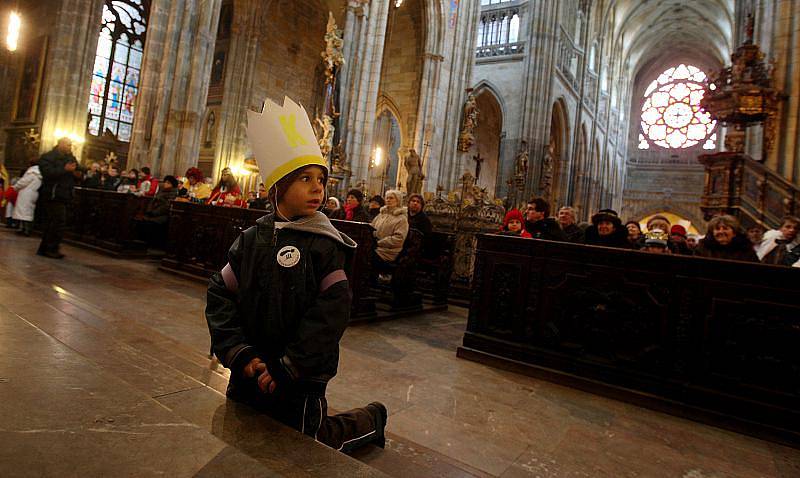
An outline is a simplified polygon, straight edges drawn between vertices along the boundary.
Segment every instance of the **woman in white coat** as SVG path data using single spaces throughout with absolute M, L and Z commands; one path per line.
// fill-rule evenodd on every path
M 17 201 L 12 214 L 13 219 L 20 222 L 21 227 L 18 233 L 30 236 L 32 230 L 36 205 L 42 180 L 42 176 L 38 165 L 34 164 L 27 169 L 27 170 L 20 180 L 16 184 L 14 188 L 18 193 Z
M 389 264 L 393 263 L 402 250 L 409 230 L 407 208 L 402 206 L 402 193 L 397 190 L 386 191 L 386 205 L 382 207 L 378 216 L 374 218 L 371 224 L 375 228 L 374 235 L 377 240 L 376 248 L 372 255 L 373 275 L 377 275 L 390 269 Z

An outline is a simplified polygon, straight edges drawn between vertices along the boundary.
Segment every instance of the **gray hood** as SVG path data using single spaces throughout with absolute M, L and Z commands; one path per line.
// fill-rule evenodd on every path
M 287 229 L 312 233 L 328 237 L 348 248 L 355 250 L 358 244 L 345 234 L 337 230 L 332 224 L 327 216 L 320 211 L 316 211 L 313 215 L 305 217 L 295 221 L 289 221 L 283 222 L 279 221 L 275 221 L 274 226 L 276 230 Z M 271 220 L 273 220 L 271 215 L 260 218 L 257 222 L 262 224 Z

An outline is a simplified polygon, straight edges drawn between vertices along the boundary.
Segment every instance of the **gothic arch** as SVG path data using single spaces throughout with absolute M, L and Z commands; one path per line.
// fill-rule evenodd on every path
M 376 119 L 385 111 L 389 111 L 398 121 L 402 139 L 405 138 L 405 131 L 403 123 L 400 121 L 401 115 L 400 110 L 394 100 L 388 94 L 381 94 L 378 99 L 376 111 Z
M 488 90 L 494 96 L 496 100 L 499 104 L 504 117 L 507 110 L 506 103 L 502 95 L 499 93 L 500 89 L 490 81 L 485 79 L 481 80 L 473 89 L 475 95 L 479 94 L 485 90 Z
M 475 136 L 475 143 L 474 150 L 476 155 L 484 159 L 479 159 L 480 163 L 475 163 L 475 174 L 481 173 L 476 181 L 477 185 L 497 195 L 498 186 L 497 181 L 500 166 L 501 143 L 504 121 L 503 109 L 499 98 L 491 88 L 484 87 L 474 93 L 480 114 L 480 118 L 474 132 Z
M 563 203 L 569 193 L 569 174 L 571 165 L 569 158 L 571 131 L 569 130 L 571 122 L 569 117 L 568 108 L 562 96 L 553 103 L 549 136 L 549 145 L 545 146 L 545 151 L 541 152 L 543 158 L 550 146 L 553 150 L 551 171 L 540 171 L 540 180 L 538 186 L 542 195 L 547 198 L 553 206 Z M 539 152 L 533 152 L 531 158 L 537 161 Z M 543 163 L 542 168 L 549 167 Z
M 635 208 L 624 220 L 634 220 L 639 221 L 644 218 L 651 216 L 658 213 L 668 212 L 690 221 L 695 228 L 704 235 L 707 223 L 702 216 L 694 212 L 679 205 L 669 204 L 662 204 L 660 207 L 651 203 L 641 205 Z

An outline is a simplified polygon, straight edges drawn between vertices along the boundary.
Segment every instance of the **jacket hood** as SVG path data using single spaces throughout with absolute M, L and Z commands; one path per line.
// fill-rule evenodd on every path
M 327 216 L 320 211 L 316 211 L 314 214 L 294 221 L 278 222 L 274 221 L 274 216 L 270 214 L 257 220 L 257 224 L 269 224 L 273 221 L 275 229 L 288 229 L 321 235 L 330 238 L 348 248 L 354 249 L 358 246 L 355 241 L 345 234 L 337 230 L 332 224 Z
M 383 206 L 380 210 L 381 215 L 382 214 L 392 214 L 396 216 L 402 215 L 406 215 L 408 210 L 407 207 L 396 207 L 390 211 L 388 206 Z

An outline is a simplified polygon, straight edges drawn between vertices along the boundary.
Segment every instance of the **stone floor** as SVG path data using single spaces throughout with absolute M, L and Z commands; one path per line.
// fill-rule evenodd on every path
M 379 399 L 390 408 L 387 450 L 370 447 L 351 457 L 329 452 L 320 445 L 224 400 L 226 371 L 207 359 L 208 335 L 203 316 L 204 285 L 160 272 L 152 262 L 118 260 L 66 245 L 66 260 L 56 261 L 35 256 L 36 239 L 21 238 L 4 229 L 0 233 L 0 437 L 0 476 L 91 475 L 150 476 L 155 474 L 217 476 L 223 474 L 249 476 L 389 476 L 616 477 L 800 477 L 800 451 L 455 358 L 455 352 L 467 319 L 463 308 L 421 317 L 350 327 L 342 342 L 340 373 L 329 386 L 329 406 L 341 410 Z

